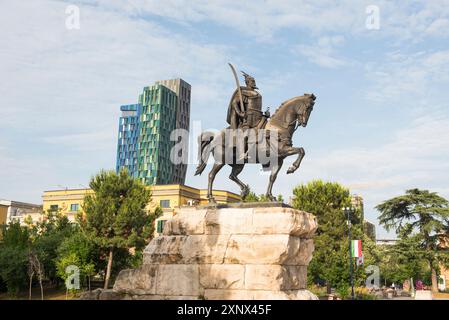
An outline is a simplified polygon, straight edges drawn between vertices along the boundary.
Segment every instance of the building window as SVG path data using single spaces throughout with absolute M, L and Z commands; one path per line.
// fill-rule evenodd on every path
M 58 205 L 50 205 L 50 210 L 53 211 L 57 211 L 58 209 Z
M 166 220 L 158 220 L 157 223 L 157 233 L 162 233 L 163 231 L 163 230 Z
M 161 208 L 170 208 L 170 200 L 160 200 L 160 204 Z
M 70 211 L 74 212 L 79 210 L 79 204 L 71 204 L 70 209 Z

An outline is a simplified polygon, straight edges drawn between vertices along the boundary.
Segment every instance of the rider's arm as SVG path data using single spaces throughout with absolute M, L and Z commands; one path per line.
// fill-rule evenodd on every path
M 238 98 L 236 99 L 234 99 L 232 103 L 232 106 L 235 111 L 240 118 L 241 116 L 241 118 L 245 116 L 245 113 L 242 113 L 240 108 L 240 104 L 238 100 Z M 245 99 L 244 97 L 243 99 Z

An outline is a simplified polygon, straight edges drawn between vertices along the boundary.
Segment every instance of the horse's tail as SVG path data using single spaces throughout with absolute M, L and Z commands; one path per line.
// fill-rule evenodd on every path
M 198 145 L 200 146 L 199 151 L 198 157 L 199 159 L 199 163 L 196 169 L 195 176 L 197 175 L 201 175 L 201 174 L 204 170 L 206 168 L 211 149 L 211 143 L 214 139 L 213 135 L 207 134 L 209 135 L 209 139 L 204 140 L 204 135 L 205 137 L 206 132 L 200 134 L 198 138 Z

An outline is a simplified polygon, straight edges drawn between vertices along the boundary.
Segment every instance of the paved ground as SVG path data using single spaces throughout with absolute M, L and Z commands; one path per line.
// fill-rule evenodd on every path
M 434 294 L 433 295 L 435 300 L 449 300 L 449 293 L 436 293 Z

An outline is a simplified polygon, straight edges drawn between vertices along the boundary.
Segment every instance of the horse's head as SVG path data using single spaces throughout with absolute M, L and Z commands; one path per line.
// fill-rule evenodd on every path
M 308 120 L 313 109 L 314 103 L 315 105 L 316 96 L 313 94 L 311 94 L 306 93 L 297 101 L 301 102 L 298 104 L 297 115 L 298 125 L 305 127 L 307 126 Z

